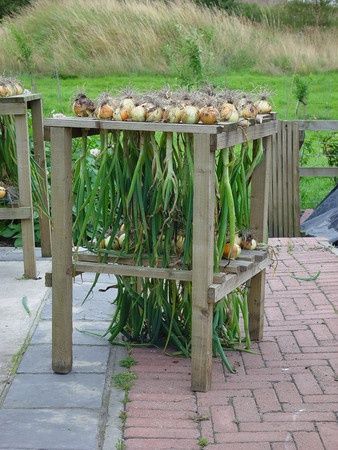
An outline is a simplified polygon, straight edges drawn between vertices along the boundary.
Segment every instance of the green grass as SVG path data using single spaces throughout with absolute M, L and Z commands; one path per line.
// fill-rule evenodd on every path
M 140 90 L 146 90 L 159 88 L 168 83 L 173 86 L 178 85 L 175 77 L 156 75 L 133 75 L 128 76 L 117 75 L 93 78 L 83 77 L 76 78 L 58 79 L 47 77 L 34 77 L 33 81 L 29 76 L 22 76 L 25 86 L 30 88 L 33 82 L 34 90 L 43 94 L 44 112 L 47 117 L 58 111 L 68 115 L 71 114 L 71 98 L 76 91 L 84 89 L 90 97 L 95 98 L 103 91 L 111 91 L 115 93 L 128 85 Z M 293 75 L 278 75 L 274 76 L 240 72 L 238 73 L 227 73 L 223 76 L 214 77 L 211 81 L 220 86 L 224 85 L 236 89 L 252 90 L 258 87 L 264 87 L 273 92 L 274 109 L 278 112 L 278 117 L 282 119 L 294 119 L 297 101 L 293 93 Z M 313 74 L 304 78 L 309 83 L 309 96 L 306 118 L 321 119 L 337 119 L 338 99 L 338 72 L 330 72 L 323 74 Z M 315 207 L 335 185 L 334 180 L 329 178 L 302 178 L 301 183 L 301 205 L 303 209 Z M 302 165 L 313 166 L 327 166 L 327 160 L 325 156 L 317 157 L 321 150 L 318 133 L 307 133 L 306 138 L 310 145 L 307 150 L 308 158 Z

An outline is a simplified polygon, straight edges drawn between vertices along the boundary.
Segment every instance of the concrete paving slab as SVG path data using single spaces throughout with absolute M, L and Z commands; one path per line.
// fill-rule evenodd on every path
M 77 345 L 73 347 L 73 368 L 72 373 L 105 373 L 109 354 L 109 346 L 99 346 Z M 17 373 L 53 373 L 51 367 L 51 355 L 52 353 L 51 344 L 39 344 L 35 345 L 30 345 L 25 354 L 18 368 Z
M 74 345 L 107 345 L 108 341 L 108 336 L 103 336 L 106 332 L 109 326 L 110 322 L 106 321 L 93 322 L 83 321 L 73 321 L 73 341 Z M 32 344 L 42 344 L 51 342 L 51 320 L 41 320 L 38 325 L 35 331 L 31 341 Z
M 22 254 L 21 250 L 17 250 L 6 247 L 0 247 L 0 285 L 1 289 L 0 300 L 0 377 L 8 380 L 12 371 L 13 365 L 34 328 L 37 315 L 43 302 L 49 291 L 44 285 L 43 275 L 45 271 L 50 270 L 51 264 L 50 260 L 45 259 L 37 262 L 37 268 L 41 278 L 37 280 L 28 280 L 22 278 L 23 270 L 23 263 L 16 261 L 8 261 L 10 256 Z M 7 383 L 0 383 L 0 400 L 3 393 L 3 388 L 7 386 Z M 26 297 L 26 301 L 29 313 L 25 309 L 22 302 L 23 297 Z
M 100 409 L 105 378 L 104 374 L 81 374 L 71 373 L 66 375 L 48 374 L 18 374 L 15 378 L 8 392 L 3 405 L 3 409 L 10 408 L 87 408 L 91 409 L 96 408 Z
M 97 416 L 97 411 L 85 410 L 69 410 L 65 409 L 55 410 L 42 409 L 38 410 L 26 410 L 22 409 L 10 410 L 0 410 L 0 448 L 14 450 L 14 448 L 23 449 L 40 449 L 57 450 L 61 449 L 72 450 L 92 450 L 96 449 Z
M 114 306 L 112 303 L 116 296 L 116 290 L 113 290 L 105 292 L 99 292 L 97 288 L 92 297 L 92 295 L 82 304 L 90 287 L 90 283 L 84 283 L 84 286 L 74 285 L 73 310 L 73 320 L 100 321 L 111 321 L 114 310 Z M 50 298 L 43 309 L 41 316 L 42 320 L 51 320 L 52 316 L 52 304 Z

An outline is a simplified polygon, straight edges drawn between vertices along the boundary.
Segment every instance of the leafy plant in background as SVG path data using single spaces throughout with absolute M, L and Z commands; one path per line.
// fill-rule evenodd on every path
M 299 116 L 299 108 L 302 107 L 303 113 L 302 115 L 305 116 L 306 114 L 306 107 L 308 102 L 309 86 L 309 85 L 306 79 L 300 77 L 300 76 L 296 75 L 294 78 L 294 94 L 297 100 L 297 104 L 295 113 L 298 118 Z
M 200 85 L 208 75 L 206 67 L 210 67 L 206 60 L 213 57 L 209 49 L 207 58 L 203 53 L 202 48 L 204 43 L 210 44 L 213 39 L 213 31 L 206 28 L 193 30 L 185 30 L 179 25 L 175 24 L 173 31 L 177 39 L 170 43 L 166 44 L 163 48 L 164 55 L 173 73 L 176 75 L 178 84 L 190 88 Z
M 29 4 L 31 0 L 0 0 L 0 21 L 4 16 L 13 14 L 18 12 L 20 8 Z
M 0 180 L 9 186 L 17 187 L 18 182 L 16 151 L 15 130 L 13 118 L 10 116 L 0 116 Z M 39 169 L 37 163 L 33 157 L 31 147 L 31 169 L 32 193 L 34 206 L 48 215 L 41 194 L 42 190 L 41 177 L 39 173 Z M 21 231 L 21 225 L 19 221 L 0 221 L 0 237 L 14 239 L 14 246 L 22 246 Z M 36 243 L 40 243 L 40 234 L 38 220 L 38 215 L 35 211 L 34 216 L 35 235 Z M 6 206 L 2 201 L 0 206 Z

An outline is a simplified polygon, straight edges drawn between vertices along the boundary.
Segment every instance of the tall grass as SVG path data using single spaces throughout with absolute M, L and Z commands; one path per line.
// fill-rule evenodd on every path
M 188 0 L 181 1 L 111 0 L 37 0 L 19 16 L 4 20 L 0 32 L 1 49 L 0 56 L 0 71 L 24 71 L 28 67 L 35 73 L 48 74 L 57 73 L 62 76 L 83 75 L 106 75 L 112 73 L 176 73 L 175 61 L 187 56 L 180 54 L 181 42 L 191 42 L 198 46 L 201 62 L 208 73 L 220 73 L 226 70 L 248 68 L 271 73 L 322 71 L 333 70 L 338 67 L 338 54 L 334 44 L 337 40 L 337 29 L 325 30 L 317 28 L 302 32 L 282 31 L 263 23 L 255 24 L 247 19 L 228 15 L 225 11 L 204 8 Z M 24 47 L 18 36 L 26 38 Z

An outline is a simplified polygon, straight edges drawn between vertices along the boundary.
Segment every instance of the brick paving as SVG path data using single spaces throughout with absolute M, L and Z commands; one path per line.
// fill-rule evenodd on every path
M 322 241 L 314 238 L 271 239 L 270 243 L 278 257 L 277 270 L 269 269 L 266 288 L 265 331 L 263 341 L 253 345 L 254 354 L 231 352 L 229 357 L 237 369 L 236 375 L 227 373 L 218 360 L 214 360 L 212 390 L 207 393 L 191 393 L 190 388 L 190 364 L 188 360 L 170 357 L 155 349 L 135 349 L 133 353 L 137 363 L 134 368 L 138 378 L 130 394 L 124 433 L 127 450 L 140 449 L 199 449 L 198 439 L 203 437 L 208 440 L 207 449 L 254 450 L 313 450 L 336 450 L 338 446 L 337 412 L 338 408 L 338 381 L 337 377 L 338 353 L 337 339 L 338 321 L 335 310 L 338 306 L 338 257 L 325 247 Z M 291 276 L 308 277 L 319 271 L 321 275 L 314 281 L 300 281 Z

